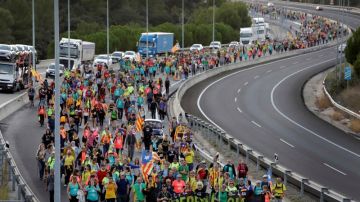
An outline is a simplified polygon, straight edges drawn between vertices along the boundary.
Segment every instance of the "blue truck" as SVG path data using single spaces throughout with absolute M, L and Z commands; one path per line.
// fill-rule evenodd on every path
M 148 54 L 151 58 L 157 55 L 164 54 L 171 51 L 174 41 L 174 34 L 172 33 L 160 32 L 151 32 L 147 33 L 142 33 L 138 42 L 137 46 L 139 54 L 144 57 Z

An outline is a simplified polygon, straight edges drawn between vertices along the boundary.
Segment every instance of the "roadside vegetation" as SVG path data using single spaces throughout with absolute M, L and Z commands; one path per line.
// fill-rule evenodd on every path
M 146 5 L 144 0 L 109 0 L 110 38 L 110 51 L 119 50 L 134 50 L 140 33 L 145 31 L 146 15 Z M 96 43 L 96 49 L 97 53 L 106 53 L 106 1 L 92 0 L 79 0 L 77 1 L 70 1 L 71 7 L 71 37 L 91 41 Z M 28 44 L 32 44 L 32 21 L 31 0 L 0 0 L 0 18 L 5 20 L 0 25 L 0 43 L 15 44 L 21 43 Z M 212 1 L 194 0 L 185 0 L 185 45 L 189 46 L 193 43 L 202 43 L 208 46 L 212 38 Z M 239 32 L 239 27 L 251 26 L 251 21 L 245 4 L 238 2 L 232 2 L 225 0 L 216 0 L 216 39 L 226 43 L 232 40 L 238 40 Z M 175 32 L 175 41 L 181 42 L 181 1 L 177 0 L 149 0 L 149 27 L 150 31 L 154 31 Z M 35 6 L 36 20 L 36 47 L 40 58 L 53 58 L 53 1 L 45 0 L 36 0 Z M 67 1 L 59 1 L 60 5 L 60 31 L 63 36 L 67 37 Z
M 344 70 L 345 66 L 344 63 L 341 67 L 341 73 L 337 70 L 330 73 L 328 75 L 325 82 L 327 89 L 334 99 L 340 104 L 345 106 L 353 111 L 358 113 L 360 110 L 360 101 L 359 103 L 360 97 L 360 29 L 357 29 L 353 34 L 353 36 L 348 40 L 346 49 L 345 50 L 346 66 L 350 66 L 352 69 L 352 75 L 350 81 L 344 81 Z

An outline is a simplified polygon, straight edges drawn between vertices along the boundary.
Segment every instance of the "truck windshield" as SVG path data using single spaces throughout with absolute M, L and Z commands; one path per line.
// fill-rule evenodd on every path
M 60 46 L 60 57 L 68 57 L 68 47 L 66 46 Z M 77 58 L 79 57 L 78 53 L 79 55 L 79 52 L 77 48 L 74 48 L 70 47 L 70 57 L 73 58 Z
M 147 47 L 147 42 L 145 41 L 140 41 L 139 43 L 139 47 Z M 148 43 L 148 47 L 155 47 L 155 44 L 154 43 L 149 41 Z
M 245 38 L 252 37 L 252 33 L 240 33 L 240 37 L 243 38 Z
M 257 34 L 264 34 L 264 30 L 257 30 Z
M 64 66 L 64 68 L 68 69 L 72 69 L 73 65 L 74 65 L 74 61 L 72 60 L 70 60 L 70 66 L 71 68 L 68 67 L 68 60 L 66 59 L 61 59 L 60 62 L 60 64 Z
M 8 64 L 0 64 L 0 74 L 13 74 L 13 72 L 14 70 L 12 65 Z

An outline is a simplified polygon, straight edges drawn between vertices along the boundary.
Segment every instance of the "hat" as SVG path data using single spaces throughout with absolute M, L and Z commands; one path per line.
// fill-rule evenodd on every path
M 182 177 L 180 173 L 179 175 L 178 173 L 177 178 L 181 178 Z
M 265 174 L 264 176 L 263 174 L 263 178 L 267 178 L 269 176 Z
M 204 160 L 200 162 L 203 164 L 205 164 L 207 162 Z

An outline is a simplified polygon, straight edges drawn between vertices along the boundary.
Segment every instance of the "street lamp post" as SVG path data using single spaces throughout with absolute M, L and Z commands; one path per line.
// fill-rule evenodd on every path
M 213 0 L 213 12 L 212 19 L 213 17 L 212 21 L 213 19 L 212 34 L 212 41 L 215 41 L 215 0 Z
M 148 33 L 149 32 L 148 27 L 148 0 L 146 0 L 146 48 L 147 46 L 146 51 L 147 49 L 146 54 L 146 59 L 148 59 L 149 53 L 148 54 L 149 50 L 149 46 L 148 42 L 149 38 Z
M 34 0 L 32 0 L 32 45 L 34 49 L 34 51 L 32 51 L 32 66 L 36 71 L 36 62 L 35 58 L 36 60 L 35 52 L 36 48 L 35 50 L 35 9 Z
M 184 48 L 184 0 L 182 0 L 182 46 L 180 47 Z
M 110 67 L 109 60 L 109 0 L 107 0 L 107 23 L 106 21 L 107 25 L 107 65 L 109 65 Z
M 54 48 L 55 56 L 55 128 L 54 132 L 55 136 L 55 162 L 54 169 L 55 167 L 54 174 L 54 201 L 59 202 L 61 201 L 61 192 L 60 183 L 61 185 L 60 176 L 60 134 L 60 98 L 60 88 L 59 65 L 59 0 L 54 0 L 54 40 L 55 44 Z
M 70 52 L 70 25 L 71 27 L 70 20 L 70 0 L 67 1 L 67 6 L 68 14 L 67 12 L 68 16 L 67 14 L 68 28 L 68 67 L 70 71 L 72 68 L 71 66 L 70 68 L 70 63 L 71 65 L 70 60 L 71 57 Z

